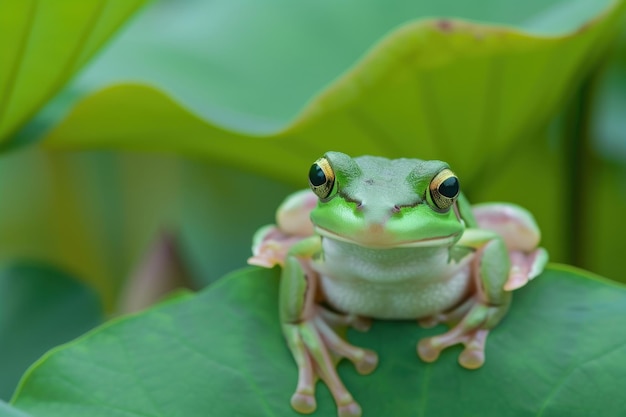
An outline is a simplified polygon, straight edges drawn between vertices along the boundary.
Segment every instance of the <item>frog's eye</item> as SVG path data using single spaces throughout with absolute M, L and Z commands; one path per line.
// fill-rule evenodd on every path
M 432 201 L 437 208 L 441 210 L 446 210 L 451 207 L 459 193 L 460 189 L 458 179 L 452 171 L 448 169 L 444 169 L 433 178 L 429 186 L 430 194 Z
M 311 167 L 309 173 L 309 184 L 313 192 L 322 200 L 326 199 L 332 192 L 335 181 L 335 174 L 330 164 L 326 158 L 319 158 Z

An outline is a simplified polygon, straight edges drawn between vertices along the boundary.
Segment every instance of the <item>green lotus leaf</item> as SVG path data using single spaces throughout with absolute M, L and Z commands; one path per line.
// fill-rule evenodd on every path
M 297 370 L 281 334 L 277 312 L 278 270 L 248 269 L 232 274 L 194 296 L 173 300 L 143 313 L 111 322 L 74 341 L 47 354 L 25 375 L 11 404 L 35 416 L 78 416 L 177 415 L 298 416 L 288 404 L 296 384 Z M 449 349 L 433 364 L 422 363 L 414 351 L 419 338 L 443 331 L 443 327 L 425 330 L 418 327 L 414 321 L 377 321 L 368 333 L 348 332 L 349 340 L 377 351 L 381 359 L 378 369 L 369 376 L 358 375 L 350 363 L 342 363 L 339 370 L 343 380 L 364 409 L 364 416 L 390 415 L 573 416 L 588 416 L 601 409 L 603 416 L 616 417 L 623 415 L 622 377 L 626 374 L 626 333 L 614 330 L 623 328 L 626 311 L 626 288 L 567 267 L 554 266 L 515 294 L 511 312 L 488 338 L 485 367 L 474 371 L 465 370 L 456 363 L 460 348 Z M 335 416 L 335 406 L 325 386 L 318 384 L 318 410 L 314 416 Z
M 0 415 L 4 417 L 31 417 L 26 414 L 12 407 L 3 401 L 0 400 Z
M 0 25 L 3 29 L 0 45 L 0 135 L 0 141 L 5 141 L 31 117 L 94 55 L 122 24 L 143 4 L 146 0 L 105 0 L 88 2 L 77 0 L 59 2 L 47 0 L 4 1 L 0 5 Z
M 3 198 L 2 215 L 0 219 L 0 256 L 3 261 L 25 257 L 57 265 L 66 270 L 72 271 L 96 290 L 102 299 L 107 310 L 111 311 L 116 307 L 118 294 L 122 290 L 124 280 L 128 277 L 168 219 L 175 217 L 177 205 L 176 200 L 182 177 L 180 162 L 170 158 L 135 155 L 116 155 L 97 153 L 70 154 L 59 152 L 45 152 L 37 147 L 26 147 L 17 152 L 6 153 L 0 160 L 0 188 Z
M 597 84 L 598 90 L 596 103 L 593 114 L 594 120 L 591 133 L 593 150 L 605 160 L 624 165 L 626 161 L 626 121 L 623 116 L 626 109 L 626 30 L 623 30 L 614 50 L 609 56 L 605 70 L 600 76 Z
M 571 210 L 565 198 L 570 185 L 566 174 L 568 167 L 567 154 L 551 145 L 556 141 L 552 132 L 543 132 L 536 135 L 538 142 L 530 146 L 519 146 L 514 153 L 506 158 L 507 165 L 495 164 L 493 169 L 487 170 L 471 184 L 462 183 L 473 202 L 504 201 L 521 205 L 533 213 L 541 229 L 541 245 L 549 249 L 551 261 L 574 262 L 568 256 L 568 243 L 565 237 L 576 221 L 570 217 Z M 584 246 L 587 241 L 579 243 Z
M 253 14 L 255 6 L 242 18 L 223 2 L 214 2 L 211 9 L 198 9 L 205 32 L 196 33 L 193 19 L 186 27 L 165 35 L 173 39 L 164 50 L 142 42 L 152 72 L 116 57 L 118 72 L 154 85 L 122 84 L 101 90 L 79 102 L 68 115 L 45 139 L 47 146 L 65 149 L 108 148 L 173 152 L 200 156 L 300 185 L 302 167 L 330 148 L 353 154 L 370 154 L 445 159 L 465 178 L 470 179 L 496 162 L 546 124 L 614 36 L 626 10 L 626 2 L 578 2 L 575 8 L 558 8 L 559 2 L 535 4 L 522 14 L 514 7 L 498 7 L 499 14 L 491 11 L 491 1 L 462 2 L 458 9 L 445 2 L 446 7 L 417 6 L 401 20 L 390 10 L 388 20 L 374 2 L 365 4 L 361 13 L 384 22 L 349 36 L 351 41 L 341 42 L 337 31 L 319 29 L 353 18 L 342 6 L 331 6 L 327 3 L 273 15 L 283 4 L 279 1 L 264 3 L 262 13 Z M 106 58 L 95 63 L 90 77 L 109 67 Z M 117 45 L 124 52 L 131 44 L 132 36 L 127 32 Z M 308 78 L 312 59 L 324 75 Z M 309 39 L 292 55 L 295 40 Z M 505 23 L 511 26 L 478 23 L 467 19 Z M 324 61 L 343 55 L 341 65 Z M 423 19 L 432 15 L 458 16 L 444 19 Z M 369 49 L 386 27 L 388 34 Z M 322 45 L 332 52 L 318 55 Z M 291 70 L 288 74 L 279 69 L 284 64 Z M 269 35 L 261 32 L 274 23 Z M 250 38 L 259 39 L 253 50 Z M 201 105 L 201 99 L 215 95 Z M 234 4 L 249 5 L 245 0 Z M 293 19 L 288 25 L 285 15 Z
M 72 339 L 103 322 L 101 302 L 93 290 L 61 271 L 43 264 L 23 261 L 4 265 L 0 270 L 0 370 L 0 398 L 9 399 L 16 387 L 20 377 L 30 365 L 48 350 Z

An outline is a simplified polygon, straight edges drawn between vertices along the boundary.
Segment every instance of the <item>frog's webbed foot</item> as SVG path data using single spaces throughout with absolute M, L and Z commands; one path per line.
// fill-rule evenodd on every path
M 440 323 L 457 322 L 447 333 L 420 340 L 417 347 L 417 352 L 421 359 L 427 362 L 433 362 L 438 358 L 442 350 L 452 345 L 463 344 L 464 348 L 459 357 L 459 362 L 464 368 L 475 369 L 483 365 L 485 358 L 484 350 L 487 337 L 490 329 L 497 324 L 506 313 L 509 306 L 508 302 L 499 306 L 491 306 L 479 301 L 475 297 L 471 297 L 467 301 L 448 313 L 426 318 L 426 324 L 434 325 Z M 421 325 L 423 320 L 419 320 Z
M 424 328 L 432 328 L 440 324 L 446 324 L 451 327 L 455 324 L 461 321 L 463 317 L 467 314 L 475 302 L 475 298 L 470 297 L 461 304 L 446 312 L 436 314 L 432 316 L 421 318 L 417 320 L 419 325 Z
M 269 268 L 278 265 L 283 266 L 289 250 L 293 246 L 304 239 L 306 237 L 300 236 L 295 236 L 287 234 L 274 225 L 269 225 L 258 230 L 253 239 L 253 246 L 252 248 L 253 256 L 247 259 L 248 264 Z
M 511 251 L 509 254 L 511 264 L 511 268 L 508 279 L 503 288 L 508 291 L 512 291 L 525 285 L 530 280 L 534 278 L 542 272 L 548 260 L 548 255 L 546 250 L 542 248 L 538 248 L 531 252 Z
M 313 226 L 309 218 L 311 210 L 316 206 L 318 199 L 312 191 L 307 189 L 295 193 L 287 197 L 278 209 L 275 225 L 268 225 L 258 230 L 254 235 L 252 248 L 253 256 L 248 259 L 248 264 L 269 268 L 278 265 L 283 266 L 288 252 L 296 244 L 314 234 Z
M 335 329 L 336 326 L 350 325 L 360 330 L 366 330 L 368 326 L 368 321 L 353 315 L 344 316 L 328 310 L 320 306 L 315 306 L 312 316 L 299 323 L 283 323 L 283 331 L 298 367 L 299 374 L 297 388 L 291 399 L 291 405 L 297 411 L 303 413 L 311 413 L 316 409 L 315 390 L 316 377 L 321 378 L 327 385 L 337 404 L 339 417 L 361 417 L 361 409 L 341 381 L 335 368 L 335 364 L 342 358 L 348 358 L 355 366 L 357 371 L 362 374 L 369 374 L 376 368 L 378 360 L 375 352 L 353 346 L 340 337 Z
M 361 332 L 365 332 L 369 330 L 371 326 L 371 319 L 353 314 L 340 314 L 319 306 L 318 309 L 320 315 L 332 328 L 336 328 L 350 326 Z

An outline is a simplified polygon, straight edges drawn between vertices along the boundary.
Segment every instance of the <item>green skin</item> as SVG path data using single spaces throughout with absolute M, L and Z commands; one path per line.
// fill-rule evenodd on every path
M 361 410 L 336 373 L 333 357 L 344 357 L 352 361 L 360 373 L 367 374 L 377 366 L 377 357 L 374 352 L 350 345 L 335 332 L 337 325 L 350 325 L 365 331 L 369 325 L 366 318 L 389 319 L 418 319 L 423 326 L 432 326 L 441 322 L 455 324 L 450 331 L 442 335 L 421 340 L 417 348 L 418 355 L 427 362 L 435 361 L 444 348 L 461 342 L 465 347 L 459 358 L 461 366 L 472 369 L 483 365 L 485 341 L 488 333 L 505 315 L 511 303 L 511 292 L 504 289 L 514 271 L 526 271 L 526 281 L 539 273 L 548 258 L 544 250 L 535 248 L 540 234 L 528 212 L 514 205 L 493 205 L 483 209 L 481 216 L 491 227 L 481 229 L 467 200 L 460 194 L 449 209 L 442 210 L 436 207 L 429 187 L 435 176 L 448 167 L 444 162 L 409 159 L 392 160 L 368 156 L 353 158 L 334 151 L 324 155 L 336 177 L 331 193 L 311 208 L 312 192 L 301 192 L 289 197 L 279 210 L 276 231 L 286 237 L 283 254 L 274 263 L 283 263 L 280 291 L 280 317 L 284 334 L 299 369 L 298 385 L 290 403 L 298 412 L 309 413 L 316 409 L 314 389 L 317 376 L 325 381 L 334 397 L 341 417 L 360 417 Z M 269 241 L 274 249 L 281 245 L 265 228 L 254 247 Z M 518 240 L 511 225 L 522 231 Z M 501 221 L 502 212 L 507 212 L 506 221 Z M 313 228 L 303 218 L 309 215 Z

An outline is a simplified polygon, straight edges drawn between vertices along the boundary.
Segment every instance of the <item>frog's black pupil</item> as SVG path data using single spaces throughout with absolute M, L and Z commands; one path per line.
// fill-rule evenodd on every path
M 309 177 L 310 183 L 314 186 L 319 186 L 323 185 L 326 181 L 326 177 L 323 171 L 319 166 L 318 164 L 313 164 L 310 169 L 309 173 Z
M 440 194 L 448 198 L 454 198 L 458 194 L 459 190 L 459 183 L 457 177 L 449 177 L 440 184 L 438 188 Z

